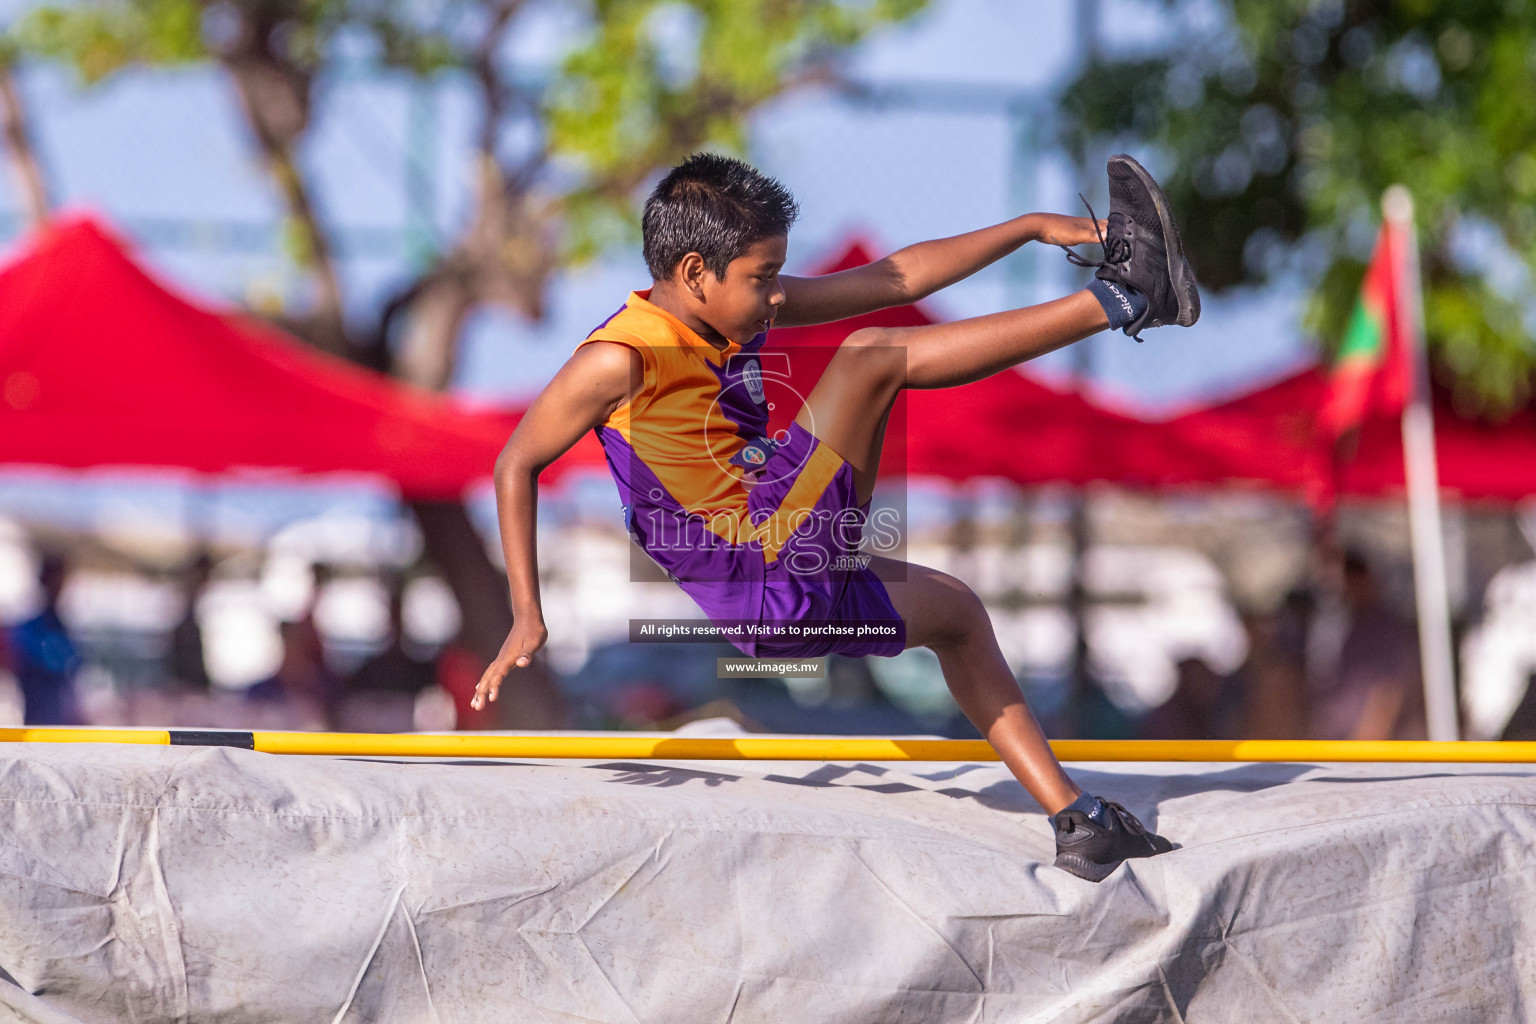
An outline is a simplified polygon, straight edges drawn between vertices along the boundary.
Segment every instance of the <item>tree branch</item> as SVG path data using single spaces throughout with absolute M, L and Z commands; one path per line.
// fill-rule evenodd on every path
M 596 177 L 577 192 L 580 197 L 624 201 L 657 167 L 670 162 L 703 144 L 707 139 L 710 122 L 726 119 L 738 121 L 769 98 L 786 94 L 806 86 L 839 84 L 842 80 L 828 64 L 816 64 L 784 79 L 766 91 L 745 93 L 705 81 L 694 82 L 681 97 L 687 102 L 661 106 L 665 112 L 660 126 L 642 158 L 629 159 L 623 166 Z
M 34 227 L 40 227 L 48 221 L 51 208 L 46 181 L 32 142 L 23 100 L 15 78 L 13 64 L 0 60 L 0 128 L 29 222 Z
M 257 6 L 248 12 L 237 39 L 220 54 L 221 62 L 233 79 L 255 139 L 282 198 L 291 225 L 297 231 L 298 257 L 309 273 L 317 289 L 317 305 L 306 332 L 317 346 L 350 359 L 355 354 L 347 334 L 341 290 L 330 239 L 319 219 L 295 157 L 297 145 L 308 125 L 312 71 L 271 48 L 280 11 Z
M 418 282 L 386 307 L 378 332 L 378 344 L 385 344 L 391 319 L 405 313 L 405 331 L 392 363 L 396 375 L 426 387 L 444 389 L 451 381 L 456 363 L 457 337 L 468 314 L 482 302 L 498 298 L 532 316 L 540 315 L 543 284 L 553 266 L 553 247 L 540 242 L 544 233 L 538 218 L 529 214 L 526 179 L 510 176 L 497 159 L 497 145 L 509 98 L 515 100 L 496 61 L 508 29 L 525 0 L 502 0 L 491 8 L 489 19 L 469 65 L 482 94 L 483 118 L 475 153 L 476 209 L 472 222 L 453 250 L 442 257 Z
M 483 39 L 474 54 L 473 65 L 474 74 L 480 85 L 484 107 L 484 115 L 480 135 L 479 148 L 482 153 L 494 154 L 496 148 L 497 132 L 504 109 L 505 84 L 495 60 L 509 25 L 525 0 L 503 0 L 493 6 Z

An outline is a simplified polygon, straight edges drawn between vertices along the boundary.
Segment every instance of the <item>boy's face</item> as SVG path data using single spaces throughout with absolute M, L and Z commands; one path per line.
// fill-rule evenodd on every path
M 698 311 L 699 317 L 723 337 L 742 344 L 769 328 L 786 296 L 778 276 L 787 256 L 787 235 L 762 239 L 751 244 L 743 254 L 728 265 L 725 277 L 721 280 L 706 268 L 698 276 L 698 287 L 703 301 Z

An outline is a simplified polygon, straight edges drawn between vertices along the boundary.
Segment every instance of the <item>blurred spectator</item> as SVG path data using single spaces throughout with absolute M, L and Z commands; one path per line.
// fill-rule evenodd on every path
M 1318 657 L 1312 682 L 1313 711 L 1311 731 L 1315 738 L 1371 740 L 1427 738 L 1417 638 L 1413 624 L 1384 602 L 1376 575 L 1365 556 L 1356 551 L 1346 551 L 1342 558 L 1341 598 L 1342 634 L 1336 655 Z
M 81 725 L 71 679 L 79 663 L 78 652 L 57 612 L 57 604 L 66 578 L 66 564 L 56 555 L 45 555 L 40 568 L 39 581 L 44 600 L 43 608 L 38 614 L 14 627 L 11 638 L 15 674 L 24 700 L 24 724 Z
M 0 725 L 13 726 L 23 724 L 21 695 L 14 676 L 15 664 L 11 650 L 7 630 L 0 628 Z
M 412 651 L 405 632 L 404 613 L 404 580 L 398 577 L 391 581 L 389 610 L 391 635 L 386 648 L 363 663 L 351 677 L 340 708 L 341 728 L 348 731 L 409 731 L 414 728 L 416 697 L 437 684 L 437 658 Z
M 1500 737 L 1502 741 L 1536 741 L 1536 673 L 1532 673 L 1528 678 L 1526 691 L 1512 714 Z
M 658 729 L 662 721 L 682 714 L 687 709 L 663 682 L 652 680 L 637 680 L 625 686 L 612 697 L 613 712 L 618 719 L 617 728 L 629 730 L 640 729 Z
M 1287 594 L 1280 608 L 1270 615 L 1252 614 L 1245 616 L 1244 623 L 1249 642 L 1249 655 L 1233 683 L 1241 696 L 1242 712 L 1239 736 L 1252 739 L 1298 739 L 1306 736 L 1309 700 L 1306 669 L 1309 626 L 1316 604 L 1307 590 L 1295 589 Z
M 197 616 L 197 605 L 211 577 L 212 560 L 207 552 L 202 552 L 192 562 L 184 575 L 183 586 L 186 597 L 186 609 L 181 620 L 172 631 L 168 662 L 168 675 L 172 686 L 180 690 L 205 693 L 209 690 L 210 682 L 206 667 L 202 632 Z
M 1131 739 L 1139 735 L 1138 723 L 1135 718 L 1113 702 L 1107 694 L 1104 684 L 1090 674 L 1081 692 L 1079 705 L 1074 708 L 1070 695 L 1058 716 L 1047 728 L 1050 735 L 1088 739 Z
M 284 648 L 282 660 L 274 676 L 250 686 L 244 693 L 248 701 L 277 709 L 278 727 L 297 729 L 321 729 L 329 727 L 338 687 L 335 677 L 326 665 L 318 635 L 307 620 L 281 623 L 280 633 Z
M 1236 739 L 1240 704 L 1236 684 L 1220 675 L 1203 658 L 1191 657 L 1179 661 L 1176 667 L 1178 681 L 1173 695 L 1149 714 L 1142 724 L 1141 734 L 1144 739 Z

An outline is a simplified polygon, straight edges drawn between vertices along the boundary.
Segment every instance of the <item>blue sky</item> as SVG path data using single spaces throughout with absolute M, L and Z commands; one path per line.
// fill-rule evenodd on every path
M 856 235 L 885 248 L 965 230 L 1036 208 L 1078 213 L 1077 190 L 1105 206 L 1102 171 L 1082 177 L 1057 154 L 1040 149 L 1017 159 L 1009 117 L 986 102 L 962 111 L 937 103 L 953 93 L 1014 94 L 1046 105 L 1079 60 L 1072 3 L 1007 0 L 936 0 L 926 15 L 868 39 L 848 60 L 849 77 L 911 98 L 881 107 L 850 102 L 826 91 L 786 95 L 753 115 L 748 156 L 796 190 L 805 213 L 792 238 L 792 270 L 807 270 Z M 54 189 L 68 207 L 93 209 L 137 235 L 147 259 L 163 276 L 191 294 L 237 302 L 302 291 L 302 280 L 269 243 L 279 204 L 253 157 L 231 89 L 210 69 L 126 73 L 86 91 L 55 70 L 33 68 L 24 81 Z M 407 160 L 417 151 L 433 184 L 432 230 L 446 243 L 466 211 L 466 144 L 476 120 L 471 95 L 450 80 L 419 87 L 400 77 L 338 80 L 324 86 L 305 153 L 327 221 L 339 227 L 346 251 L 343 268 L 350 306 L 362 317 L 412 268 L 403 233 L 412 217 L 406 197 Z M 1194 329 L 1152 331 L 1142 346 L 1116 334 L 1091 341 L 1095 383 L 1111 395 L 1144 406 L 1167 409 L 1274 375 L 1310 358 L 1298 332 L 1299 292 L 1282 286 L 1207 300 L 1204 318 Z M 545 322 L 533 325 L 494 309 L 476 315 L 464 340 L 458 388 L 491 400 L 523 396 L 539 388 L 581 337 L 647 277 L 637 251 L 625 249 L 555 281 Z M 932 299 L 931 309 L 944 317 L 974 315 L 1063 293 L 1087 281 L 1053 250 L 1025 255 L 1021 267 L 997 266 Z M 1106 50 L 1124 51 L 1188 28 L 1155 3 L 1105 2 L 1099 20 Z M 523 59 L 546 59 L 557 51 L 563 28 L 558 14 L 532 24 L 516 41 Z M 1032 367 L 1048 377 L 1064 374 L 1069 357 L 1059 354 Z M 0 212 L 17 207 L 8 180 L 0 191 Z M 26 5 L 0 0 L 0 18 Z

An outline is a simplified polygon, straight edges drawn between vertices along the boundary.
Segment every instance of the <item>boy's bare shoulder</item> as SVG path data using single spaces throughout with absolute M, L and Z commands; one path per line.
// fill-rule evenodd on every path
M 579 347 L 531 403 L 508 443 L 528 464 L 542 470 L 576 443 L 582 433 L 602 423 L 620 407 L 633 398 L 632 383 L 642 375 L 632 371 L 631 358 L 639 359 L 623 345 L 596 342 Z
M 589 340 L 576 349 L 565 365 L 565 370 L 572 370 L 584 376 L 596 376 L 601 377 L 617 375 L 628 379 L 627 375 L 635 368 L 643 368 L 643 359 L 635 347 L 619 339 L 598 338 Z
M 609 407 L 631 399 L 644 375 L 643 359 L 635 349 L 621 342 L 604 339 L 593 339 L 581 345 L 569 358 L 546 390 L 555 392 L 568 401 L 594 399 Z

